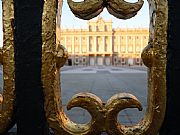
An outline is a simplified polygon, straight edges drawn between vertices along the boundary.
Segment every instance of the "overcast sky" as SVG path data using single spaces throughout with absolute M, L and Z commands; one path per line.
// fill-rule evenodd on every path
M 113 24 L 113 28 L 117 28 L 118 27 L 122 28 L 129 27 L 127 28 L 132 27 L 130 28 L 134 27 L 138 28 L 139 27 L 148 27 L 149 25 L 149 9 L 148 5 L 147 0 L 144 0 L 144 4 L 142 8 L 135 17 L 132 18 L 127 20 L 121 20 L 114 17 L 108 13 L 106 9 L 104 9 L 102 13 L 99 15 L 102 17 L 106 20 L 112 19 Z M 70 10 L 67 4 L 67 0 L 64 0 L 63 4 L 62 15 L 62 19 L 61 24 L 63 28 L 85 28 L 87 26 L 87 22 L 86 20 L 82 20 L 74 16 Z M 0 0 L 0 46 L 2 46 L 2 36 L 3 38 L 2 29 L 2 4 Z M 132 2 L 137 2 L 137 0 L 127 0 L 125 1 Z M 96 19 L 98 18 L 93 18 Z

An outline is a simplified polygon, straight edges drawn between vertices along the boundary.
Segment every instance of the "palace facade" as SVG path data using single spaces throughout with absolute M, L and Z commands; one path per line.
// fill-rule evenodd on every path
M 112 20 L 103 20 L 103 18 L 99 17 L 98 18 L 98 19 L 94 21 L 90 21 L 89 20 L 87 29 L 61 29 L 60 36 L 60 43 L 65 46 L 66 49 L 68 50 L 69 56 L 67 64 L 70 65 L 88 65 L 92 66 L 99 65 L 97 66 L 104 65 L 142 65 L 141 54 L 142 51 L 144 47 L 148 44 L 148 40 L 149 32 L 148 28 L 112 28 Z

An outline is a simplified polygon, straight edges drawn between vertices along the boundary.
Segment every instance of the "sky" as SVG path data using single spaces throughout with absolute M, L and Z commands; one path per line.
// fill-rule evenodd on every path
M 126 20 L 116 19 L 118 18 L 111 16 L 105 8 L 103 11 L 100 15 L 103 19 L 108 20 L 110 20 L 111 19 L 113 23 L 113 28 L 118 28 L 116 27 L 123 28 L 130 28 L 149 27 L 149 9 L 148 5 L 147 0 L 144 0 L 144 4 L 140 11 L 138 12 L 136 16 L 130 19 Z M 68 0 L 64 0 L 63 3 L 62 13 L 61 22 L 61 27 L 64 28 L 86 28 L 87 26 L 87 20 L 83 20 L 78 18 L 73 15 L 68 6 L 67 1 Z M 0 0 L 0 46 L 2 46 L 3 42 L 2 22 L 2 4 Z M 137 0 L 125 0 L 128 2 L 137 2 Z M 93 19 L 93 20 L 97 19 L 97 17 Z
M 104 18 L 103 19 L 107 20 L 112 19 L 113 24 L 113 28 L 122 27 L 120 28 L 129 27 L 148 27 L 149 25 L 149 9 L 148 5 L 147 0 L 144 0 L 144 4 L 143 6 L 136 16 L 130 19 L 126 20 L 117 19 L 117 18 L 112 16 L 112 15 L 108 13 L 108 11 L 104 8 L 103 12 L 101 12 L 100 16 Z M 70 10 L 67 4 L 67 0 L 63 2 L 62 16 L 61 20 L 62 20 L 61 24 L 63 28 L 67 28 L 69 27 L 74 28 L 78 27 L 79 28 L 83 28 L 87 26 L 87 22 L 86 20 L 82 20 L 74 16 Z M 137 2 L 137 0 L 127 0 L 125 1 L 132 2 Z M 97 16 L 96 18 L 93 19 L 97 19 Z

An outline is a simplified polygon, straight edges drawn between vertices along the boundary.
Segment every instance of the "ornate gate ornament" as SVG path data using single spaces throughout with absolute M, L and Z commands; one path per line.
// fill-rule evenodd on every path
M 7 131 L 9 127 L 13 122 L 13 112 L 15 100 L 15 92 L 14 94 L 15 88 L 14 75 L 15 71 L 14 60 L 14 29 L 13 25 L 14 15 L 14 11 L 13 0 L 3 0 L 2 8 L 3 14 L 3 33 L 4 37 L 3 46 L 2 50 L 0 50 L 0 62 L 3 66 L 3 85 L 4 83 L 3 90 L 3 96 L 0 96 L 0 105 L 2 106 L 0 110 L 0 134 L 1 134 Z
M 142 53 L 142 58 L 144 63 L 148 68 L 148 105 L 145 116 L 136 125 L 126 126 L 117 121 L 117 116 L 120 111 L 127 108 L 137 108 L 142 111 L 141 104 L 136 97 L 128 93 L 119 93 L 111 97 L 106 103 L 102 103 L 101 99 L 95 95 L 90 93 L 81 93 L 74 95 L 70 102 L 68 103 L 67 108 L 69 110 L 74 107 L 81 107 L 87 110 L 91 114 L 92 118 L 90 122 L 86 124 L 77 124 L 72 122 L 64 113 L 61 99 L 60 74 L 59 68 L 63 66 L 68 56 L 66 49 L 61 45 L 56 45 L 56 10 L 57 0 L 44 0 L 44 5 L 42 19 L 42 63 L 41 78 L 45 99 L 44 107 L 49 125 L 56 135 L 98 135 L 102 132 L 106 132 L 110 135 L 156 135 L 163 121 L 165 112 L 166 98 L 166 63 L 167 31 L 168 9 L 167 4 L 167 0 L 148 0 L 150 12 L 150 28 L 149 43 Z M 15 98 L 14 91 L 14 50 L 13 21 L 14 15 L 13 0 L 3 0 L 3 10 L 4 44 L 0 54 L 0 61 L 3 65 L 4 86 L 3 94 L 3 98 L 0 97 L 2 101 L 2 108 L 0 111 L 0 126 L 0 134 L 6 131 L 12 122 L 13 111 Z M 142 6 L 144 1 L 140 0 L 135 3 L 129 3 L 122 0 L 86 0 L 82 2 L 73 2 L 72 0 L 68 0 L 68 3 L 73 13 L 78 17 L 82 19 L 90 19 L 98 15 L 106 7 L 109 13 L 121 19 L 127 19 L 135 16 Z
M 94 1 L 90 0 L 86 0 L 83 2 L 74 2 L 71 0 L 67 0 L 70 8 L 71 10 L 75 15 L 76 16 L 82 19 L 88 20 L 93 18 L 100 14 L 103 10 L 105 6 L 106 7 L 109 13 L 120 19 L 128 19 L 136 15 L 137 13 L 141 8 L 144 2 L 142 1 L 144 0 L 139 0 L 138 2 L 134 3 L 129 3 L 123 0 L 96 0 Z

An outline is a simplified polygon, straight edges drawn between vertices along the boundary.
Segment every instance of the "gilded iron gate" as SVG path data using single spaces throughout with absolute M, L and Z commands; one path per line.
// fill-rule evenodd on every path
M 113 96 L 104 104 L 99 97 L 90 93 L 81 93 L 74 95 L 70 102 L 68 103 L 67 108 L 68 109 L 75 107 L 81 107 L 87 110 L 91 114 L 92 118 L 90 122 L 86 124 L 77 124 L 72 122 L 65 114 L 63 110 L 61 100 L 60 73 L 59 68 L 63 66 L 68 56 L 67 52 L 62 45 L 56 45 L 56 10 L 57 0 L 44 0 L 44 5 L 42 19 L 42 62 L 41 79 L 43 86 L 43 90 L 45 97 L 45 105 L 46 117 L 50 127 L 56 135 L 97 135 L 106 132 L 110 135 L 156 135 L 164 119 L 166 100 L 166 59 L 167 37 L 167 25 L 168 13 L 167 0 L 148 0 L 150 12 L 150 32 L 148 46 L 142 51 L 142 58 L 144 63 L 148 68 L 148 105 L 146 113 L 142 120 L 135 125 L 129 126 L 125 126 L 117 121 L 117 116 L 120 111 L 127 108 L 137 108 L 142 111 L 141 104 L 136 97 L 129 93 L 119 93 Z M 0 104 L 2 104 L 2 108 L 0 111 L 0 126 L 0 134 L 6 131 L 9 126 L 12 122 L 13 108 L 14 110 L 15 92 L 14 73 L 15 69 L 14 64 L 14 37 L 13 33 L 14 29 L 13 25 L 14 15 L 14 0 L 3 0 L 3 20 L 4 44 L 0 54 L 0 61 L 3 66 L 3 76 L 4 81 L 3 94 L 0 98 Z M 120 19 L 127 19 L 135 16 L 143 4 L 143 0 L 140 0 L 135 3 L 129 3 L 122 0 L 86 0 L 82 2 L 75 2 L 68 0 L 68 3 L 72 12 L 79 18 L 88 20 L 100 14 L 105 7 L 109 13 Z

